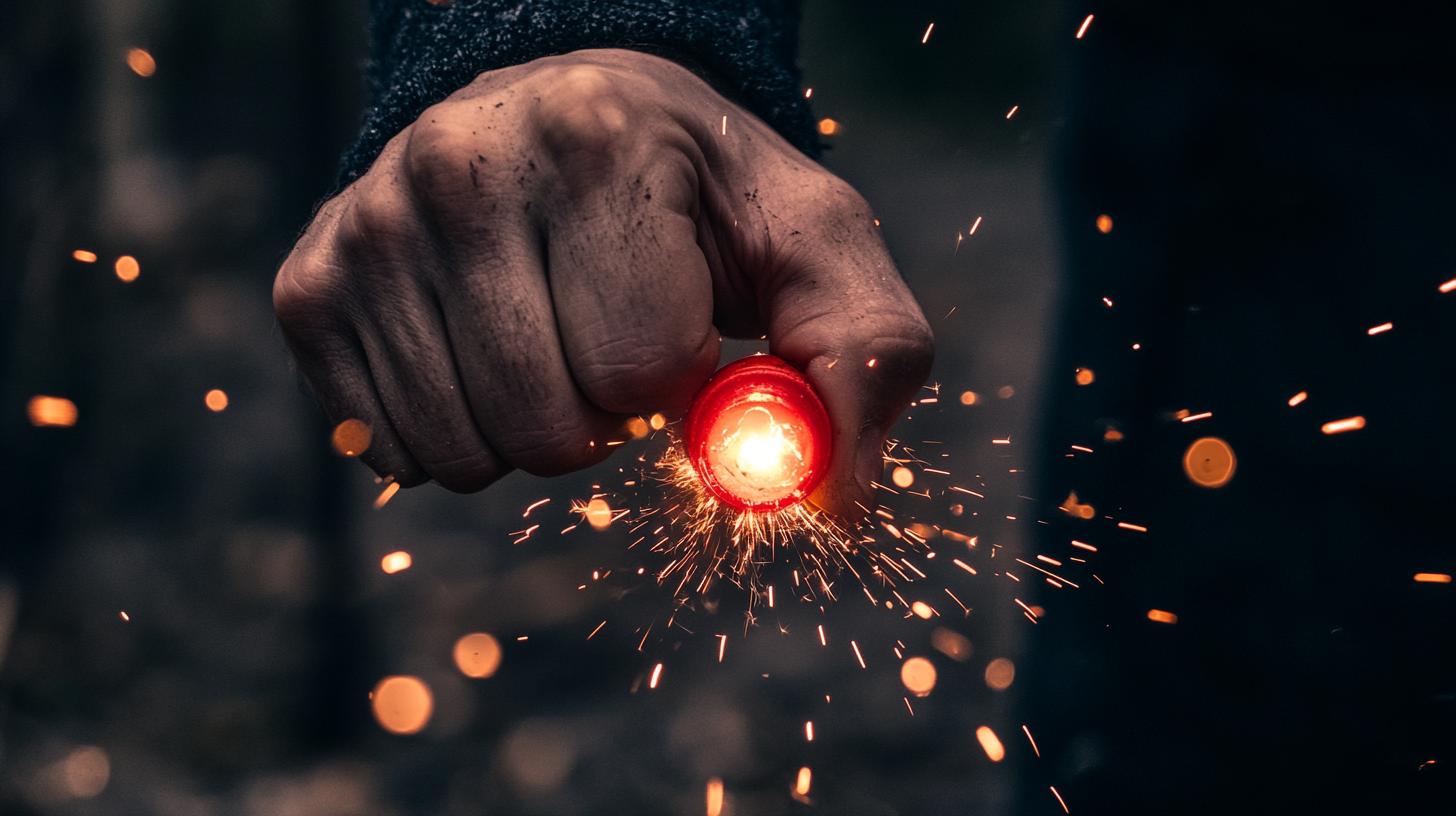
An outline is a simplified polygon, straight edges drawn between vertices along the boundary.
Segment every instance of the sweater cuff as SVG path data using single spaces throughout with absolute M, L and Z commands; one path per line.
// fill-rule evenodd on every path
M 372 57 L 368 71 L 372 102 L 356 141 L 342 158 L 340 188 L 365 173 L 390 138 L 415 120 L 423 110 L 471 82 L 481 72 L 525 63 L 537 58 L 591 48 L 625 48 L 661 55 L 695 71 L 723 94 L 754 113 L 806 154 L 818 156 L 819 146 L 808 104 L 802 95 L 797 65 L 798 3 L 788 0 L 513 0 L 373 0 Z

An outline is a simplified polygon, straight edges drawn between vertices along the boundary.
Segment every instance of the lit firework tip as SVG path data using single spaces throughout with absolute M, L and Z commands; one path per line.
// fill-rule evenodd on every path
M 758 354 L 726 366 L 701 391 L 685 419 L 681 439 L 674 438 L 655 468 L 653 479 L 667 486 L 658 510 L 645 510 L 629 530 L 634 533 L 652 528 L 657 534 L 649 548 L 666 559 L 655 576 L 683 604 L 706 594 L 721 579 L 748 591 L 750 611 L 761 597 L 772 608 L 775 590 L 762 577 L 765 568 L 785 561 L 793 567 L 789 583 L 794 596 L 808 602 L 836 599 L 835 582 L 846 571 L 863 587 L 867 575 L 907 574 L 875 545 L 874 537 L 861 535 L 808 500 L 828 468 L 831 435 L 828 415 L 814 390 L 799 372 L 777 358 Z

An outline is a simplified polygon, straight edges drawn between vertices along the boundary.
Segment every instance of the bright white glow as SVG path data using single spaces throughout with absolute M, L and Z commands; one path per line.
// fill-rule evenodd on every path
M 730 411 L 722 418 L 713 436 L 721 441 L 710 450 L 710 460 L 720 482 L 734 494 L 750 501 L 775 501 L 791 495 L 801 483 L 807 466 L 802 447 L 797 438 L 805 430 L 794 424 L 781 421 L 768 404 L 749 398 L 750 405 L 739 412 Z

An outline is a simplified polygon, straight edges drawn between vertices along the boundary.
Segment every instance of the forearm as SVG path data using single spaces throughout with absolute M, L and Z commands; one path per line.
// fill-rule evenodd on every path
M 373 0 L 373 37 L 369 79 L 373 97 L 358 138 L 342 160 L 341 183 L 347 184 L 368 170 L 387 140 L 417 118 L 421 111 L 464 86 L 482 72 L 586 48 L 628 48 L 660 54 L 683 63 L 709 80 L 718 90 L 764 120 L 798 148 L 814 156 L 819 151 L 808 106 L 803 97 L 796 63 L 799 3 L 792 0 L 502 0 Z

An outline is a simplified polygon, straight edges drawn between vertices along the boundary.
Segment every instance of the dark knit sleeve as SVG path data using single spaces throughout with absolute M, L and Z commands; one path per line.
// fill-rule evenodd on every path
M 527 62 L 540 57 L 589 48 L 629 48 L 674 58 L 707 79 L 721 92 L 757 115 L 803 151 L 817 156 L 818 144 L 796 64 L 799 14 L 799 0 L 434 0 L 372 0 L 372 52 L 368 75 L 372 99 L 357 140 L 342 159 L 341 184 L 346 184 L 364 173 L 388 141 L 427 108 L 470 82 L 481 72 Z

